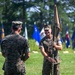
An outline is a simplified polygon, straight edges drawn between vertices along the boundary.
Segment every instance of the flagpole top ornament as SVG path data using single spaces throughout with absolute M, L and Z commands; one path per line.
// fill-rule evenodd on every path
M 36 22 L 33 23 L 36 24 Z

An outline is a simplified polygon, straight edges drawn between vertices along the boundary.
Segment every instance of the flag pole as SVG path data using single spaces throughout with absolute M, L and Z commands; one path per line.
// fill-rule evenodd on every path
M 53 32 L 53 41 L 55 41 L 55 37 L 57 39 L 58 34 L 61 28 L 60 25 L 58 14 L 57 6 L 56 5 L 57 1 L 55 0 L 54 1 L 54 19 Z M 57 64 L 58 62 L 54 63 L 52 63 L 52 75 L 54 75 L 54 64 Z M 52 57 L 54 59 L 55 59 L 54 54 L 54 48 L 53 46 Z
M 53 30 L 53 40 L 54 42 L 54 37 L 56 33 L 55 34 L 56 29 L 54 24 L 53 28 L 54 32 Z M 54 75 L 54 63 L 52 63 L 52 71 L 51 75 Z M 56 0 L 54 0 L 54 19 L 55 17 L 55 8 Z M 54 60 L 54 48 L 53 46 L 52 57 Z M 55 23 L 55 18 L 54 21 Z

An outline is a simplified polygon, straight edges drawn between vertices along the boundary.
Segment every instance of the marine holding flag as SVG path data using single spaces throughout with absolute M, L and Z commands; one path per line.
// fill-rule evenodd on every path
M 60 75 L 60 68 L 59 70 L 60 61 L 58 53 L 58 50 L 62 50 L 62 45 L 61 41 L 57 39 L 57 35 L 56 32 L 59 33 L 60 27 L 59 19 L 58 14 L 57 8 L 55 4 L 54 5 L 54 28 L 53 33 L 50 25 L 46 25 L 44 26 L 44 30 L 46 35 L 40 42 L 39 48 L 40 48 L 41 53 L 44 57 L 43 66 L 42 71 L 42 75 Z
M 60 62 L 59 62 L 58 50 L 61 50 L 62 49 L 62 44 L 61 44 L 61 41 L 59 39 L 57 43 L 57 40 L 56 40 L 53 42 L 53 35 L 51 34 L 52 31 L 51 31 L 51 26 L 49 25 L 44 26 L 44 30 L 46 35 L 40 42 L 40 45 L 39 46 L 41 53 L 43 55 L 44 58 L 44 62 L 43 63 L 42 75 L 60 75 L 60 72 L 59 72 L 59 64 Z M 52 65 L 53 63 L 58 63 L 54 65 L 54 70 L 52 71 Z M 53 46 L 55 50 L 54 50 L 54 52 L 53 52 Z M 52 56 L 54 54 L 54 58 Z M 57 44 L 58 43 L 58 44 Z M 53 72 L 53 73 L 52 73 Z

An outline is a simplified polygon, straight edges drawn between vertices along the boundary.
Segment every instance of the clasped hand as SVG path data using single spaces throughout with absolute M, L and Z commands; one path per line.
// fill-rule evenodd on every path
M 52 63 L 56 63 L 56 60 L 50 57 L 48 57 L 47 60 Z

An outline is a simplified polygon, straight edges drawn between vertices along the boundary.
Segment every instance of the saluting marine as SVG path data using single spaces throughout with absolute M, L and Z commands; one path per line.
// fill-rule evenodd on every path
M 2 41 L 1 46 L 1 50 L 2 54 L 5 58 L 5 61 L 3 66 L 4 74 L 5 75 L 26 75 L 26 69 L 25 71 L 24 61 L 25 61 L 29 58 L 30 54 L 29 49 L 29 44 L 27 40 L 23 37 L 20 35 L 22 27 L 22 22 L 20 21 L 12 21 L 12 33 L 6 36 L 5 37 Z

